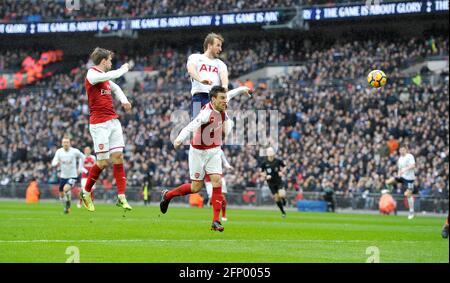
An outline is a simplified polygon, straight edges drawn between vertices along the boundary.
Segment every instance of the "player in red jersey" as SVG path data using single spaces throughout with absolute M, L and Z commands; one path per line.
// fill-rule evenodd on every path
M 111 81 L 120 77 L 129 71 L 129 63 L 123 64 L 119 69 L 111 71 L 113 52 L 102 48 L 97 47 L 91 54 L 91 59 L 95 65 L 88 70 L 85 82 L 85 86 L 88 97 L 88 101 L 90 114 L 89 128 L 94 144 L 94 150 L 98 159 L 89 172 L 85 188 L 83 188 L 81 195 L 85 207 L 90 211 L 95 211 L 90 193 L 101 172 L 112 162 L 113 166 L 113 172 L 116 182 L 118 190 L 118 200 L 116 205 L 127 210 L 132 210 L 125 197 L 126 179 L 123 163 L 123 154 L 124 142 L 122 128 L 113 106 L 112 92 L 121 102 L 123 108 L 129 113 L 132 107 L 126 96 L 118 85 Z
M 226 89 L 220 86 L 214 86 L 209 93 L 210 99 L 210 103 L 204 106 L 196 118 L 187 125 L 180 133 L 174 142 L 175 149 L 179 148 L 185 140 L 189 137 L 190 133 L 194 133 L 191 143 L 189 153 L 189 163 L 190 177 L 193 183 L 186 183 L 172 190 L 164 190 L 162 193 L 162 199 L 160 205 L 161 213 L 166 214 L 170 201 L 173 197 L 196 193 L 203 187 L 205 174 L 209 175 L 213 187 L 212 192 L 213 220 L 211 230 L 221 231 L 225 230 L 219 220 L 219 216 L 222 206 L 223 198 L 221 186 L 222 165 L 221 152 L 222 138 L 229 133 L 232 127 L 232 121 L 227 119 L 225 111 L 227 106 Z
M 85 156 L 83 167 L 81 175 L 81 187 L 82 191 L 85 188 L 88 177 L 89 172 L 96 162 L 96 158 L 95 156 L 90 153 L 92 153 L 91 149 L 88 145 L 87 147 L 85 147 L 83 152 Z M 77 205 L 78 209 L 82 207 L 82 202 L 81 193 L 80 195 L 80 199 L 78 204 Z M 93 191 L 95 188 L 95 184 L 94 184 L 91 191 L 91 198 L 93 201 L 94 197 Z

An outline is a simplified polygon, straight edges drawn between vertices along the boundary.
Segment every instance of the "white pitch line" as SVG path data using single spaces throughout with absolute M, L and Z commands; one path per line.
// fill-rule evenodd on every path
M 312 243 L 371 243 L 386 242 L 393 243 L 391 242 L 406 243 L 423 243 L 427 241 L 411 241 L 389 240 L 374 241 L 368 240 L 310 240 L 294 239 L 290 240 L 270 239 L 256 239 L 252 240 L 226 239 L 172 239 L 133 239 L 111 240 L 98 240 L 93 239 L 89 240 L 57 240 L 59 239 L 51 240 L 46 240 L 43 239 L 39 240 L 0 240 L 0 244 L 17 243 L 124 243 L 147 242 L 222 242 L 220 243 L 227 242 L 289 242 Z

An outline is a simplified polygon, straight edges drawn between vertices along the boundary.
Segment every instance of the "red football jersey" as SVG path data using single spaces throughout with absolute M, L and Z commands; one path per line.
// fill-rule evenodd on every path
M 87 171 L 87 173 L 83 172 L 82 174 L 82 178 L 88 178 L 89 172 L 92 167 L 93 167 L 96 162 L 96 160 L 94 156 L 92 155 L 88 156 L 84 159 L 84 166 L 83 166 Z
M 201 116 L 200 119 L 207 119 L 208 122 L 204 124 L 194 132 L 193 139 L 191 140 L 191 144 L 194 148 L 203 150 L 217 147 L 222 145 L 223 131 L 223 124 L 225 120 L 225 111 L 219 112 L 213 109 L 211 103 L 209 103 L 203 107 L 199 115 Z
M 88 97 L 88 101 L 90 116 L 90 124 L 96 124 L 105 122 L 113 119 L 118 118 L 118 116 L 114 109 L 113 105 L 112 92 L 110 86 L 109 81 L 100 82 L 93 85 L 85 78 L 85 86 Z M 98 72 L 103 72 L 95 67 L 90 68 Z

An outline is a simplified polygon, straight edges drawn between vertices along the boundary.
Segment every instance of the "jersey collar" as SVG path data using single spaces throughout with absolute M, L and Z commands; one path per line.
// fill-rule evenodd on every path
M 95 66 L 94 66 L 90 68 L 97 70 L 99 72 L 104 73 L 104 72 Z

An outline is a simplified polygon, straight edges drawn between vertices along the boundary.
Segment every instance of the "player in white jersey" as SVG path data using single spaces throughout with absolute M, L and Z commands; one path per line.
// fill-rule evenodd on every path
M 63 205 L 65 214 L 69 213 L 70 209 L 71 202 L 71 190 L 74 186 L 77 180 L 80 173 L 82 172 L 83 164 L 85 156 L 78 149 L 71 147 L 70 138 L 64 137 L 62 140 L 62 147 L 57 150 L 51 164 L 53 167 L 58 166 L 60 167 L 60 186 L 59 184 L 60 199 Z
M 409 212 L 408 219 L 414 219 L 414 199 L 413 194 L 416 194 L 414 185 L 415 177 L 415 171 L 416 165 L 414 156 L 410 153 L 407 146 L 401 146 L 399 150 L 400 152 L 400 157 L 397 163 L 398 169 L 398 173 L 396 177 L 391 178 L 386 181 L 386 185 L 389 187 L 397 183 L 401 184 L 406 187 L 405 193 L 404 193 L 408 200 Z
M 225 39 L 219 34 L 213 33 L 209 33 L 206 37 L 203 44 L 204 54 L 199 53 L 190 55 L 188 58 L 186 66 L 191 79 L 192 86 L 191 91 L 192 98 L 191 103 L 191 112 L 192 118 L 197 117 L 201 109 L 210 102 L 209 93 L 214 86 L 222 86 L 226 92 L 226 102 L 228 103 L 235 95 L 244 94 L 250 96 L 251 91 L 248 87 L 242 86 L 229 91 L 228 90 L 229 81 L 228 74 L 228 70 L 226 64 L 218 58 L 222 50 L 222 45 Z
M 222 203 L 222 215 L 221 220 L 223 221 L 227 221 L 226 213 L 226 209 L 227 203 L 226 198 L 227 188 L 225 179 L 223 175 L 223 173 L 221 177 L 222 187 L 223 200 Z M 213 185 L 209 177 L 209 175 L 206 175 L 204 180 L 209 200 L 211 200 L 212 199 Z M 228 169 L 232 169 L 234 168 L 230 165 L 225 156 L 223 150 L 221 150 L 221 159 L 225 168 Z
M 219 34 L 213 33 L 209 33 L 206 37 L 203 44 L 204 52 L 203 54 L 197 53 L 189 56 L 187 62 L 187 70 L 191 78 L 192 85 L 191 90 L 192 99 L 191 104 L 191 113 L 192 117 L 196 117 L 203 106 L 210 102 L 209 93 L 213 86 L 222 86 L 227 92 L 227 102 L 235 96 L 239 94 L 244 94 L 249 95 L 250 90 L 246 87 L 240 87 L 230 91 L 228 91 L 229 80 L 228 77 L 228 70 L 226 64 L 218 58 L 222 50 L 222 43 L 224 42 L 224 38 Z

